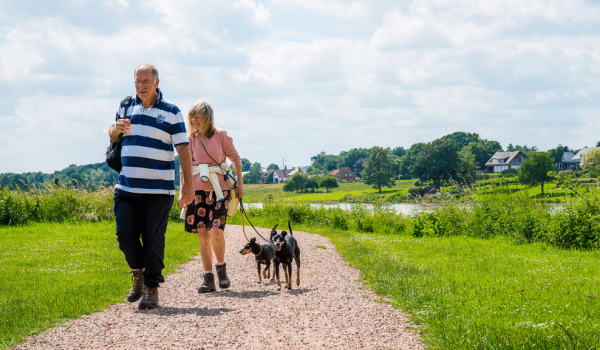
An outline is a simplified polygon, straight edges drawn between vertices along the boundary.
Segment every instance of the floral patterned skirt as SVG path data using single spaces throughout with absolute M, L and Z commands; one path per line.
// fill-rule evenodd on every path
M 199 229 L 207 228 L 205 229 L 218 228 L 224 230 L 226 222 L 228 208 L 230 201 L 230 191 L 226 190 L 223 190 L 224 200 L 220 202 L 216 202 L 216 194 L 212 191 L 205 191 L 201 190 L 195 192 L 195 201 L 187 207 L 186 212 L 185 232 L 197 233 Z

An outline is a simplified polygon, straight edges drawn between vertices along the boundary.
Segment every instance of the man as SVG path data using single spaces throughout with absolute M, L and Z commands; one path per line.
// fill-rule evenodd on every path
M 142 64 L 135 69 L 134 76 L 136 95 L 127 110 L 126 119 L 122 119 L 124 109 L 123 102 L 117 112 L 116 121 L 109 129 L 109 137 L 116 143 L 121 136 L 122 149 L 121 158 L 123 166 L 116 184 L 114 198 L 114 210 L 116 221 L 116 233 L 120 248 L 123 252 L 133 274 L 133 284 L 127 299 L 130 303 L 141 299 L 138 309 L 150 309 L 158 307 L 158 286 L 165 280 L 162 275 L 164 254 L 165 236 L 169 211 L 173 203 L 175 192 L 174 147 L 178 153 L 184 179 L 179 204 L 183 207 L 194 200 L 194 190 L 192 185 L 191 158 L 184 120 L 178 107 L 164 99 L 158 87 L 159 81 L 157 68 L 150 64 Z

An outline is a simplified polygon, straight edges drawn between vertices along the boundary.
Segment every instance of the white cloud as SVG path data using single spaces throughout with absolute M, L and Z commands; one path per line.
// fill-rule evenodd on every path
M 130 80 L 135 65 L 152 61 L 159 68 L 164 95 L 185 110 L 196 100 L 205 99 L 215 107 L 217 123 L 231 133 L 242 156 L 268 165 L 284 157 L 294 164 L 307 164 L 309 157 L 323 151 L 334 153 L 356 147 L 407 147 L 416 142 L 426 142 L 455 131 L 478 132 L 483 137 L 503 143 L 536 145 L 542 150 L 562 143 L 575 148 L 598 141 L 594 131 L 600 78 L 600 6 L 584 1 L 565 2 L 536 0 L 518 1 L 431 0 L 397 1 L 282 0 L 213 2 L 208 0 L 140 1 L 113 0 L 104 2 L 59 2 L 34 8 L 24 3 L 6 3 L 0 16 L 0 117 L 3 124 L 0 163 L 0 171 L 53 170 L 41 165 L 101 162 L 107 142 L 105 133 L 119 99 L 134 90 Z M 60 126 L 65 123 L 77 125 L 74 137 Z M 65 139 L 71 138 L 86 146 L 73 149 Z M 44 139 L 43 153 L 29 146 Z M 33 160 L 22 166 L 16 160 L 27 155 Z M 530 130 L 543 130 L 545 136 Z

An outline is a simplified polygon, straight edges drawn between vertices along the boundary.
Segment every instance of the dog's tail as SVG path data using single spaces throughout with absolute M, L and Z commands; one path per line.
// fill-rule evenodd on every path
M 289 220 L 288 222 L 288 226 L 290 235 L 293 236 L 293 231 L 292 233 L 291 224 Z

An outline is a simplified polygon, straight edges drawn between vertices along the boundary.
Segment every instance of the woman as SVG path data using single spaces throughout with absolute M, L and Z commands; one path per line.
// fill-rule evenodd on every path
M 226 272 L 224 230 L 228 211 L 233 194 L 231 188 L 234 183 L 231 175 L 228 183 L 224 174 L 231 171 L 226 163 L 226 156 L 233 163 L 237 177 L 237 186 L 235 190 L 235 196 L 241 200 L 243 194 L 242 171 L 241 160 L 233 144 L 232 138 L 227 135 L 226 131 L 214 127 L 213 109 L 208 103 L 201 101 L 194 104 L 190 109 L 187 116 L 189 125 L 188 132 L 193 168 L 193 182 L 195 193 L 195 199 L 187 208 L 185 214 L 185 231 L 199 234 L 200 251 L 204 272 L 204 280 L 197 292 L 204 293 L 215 291 L 215 279 L 212 270 L 212 256 L 213 250 L 217 259 L 216 268 L 220 288 L 227 288 L 231 285 Z M 183 187 L 183 175 L 181 179 Z

